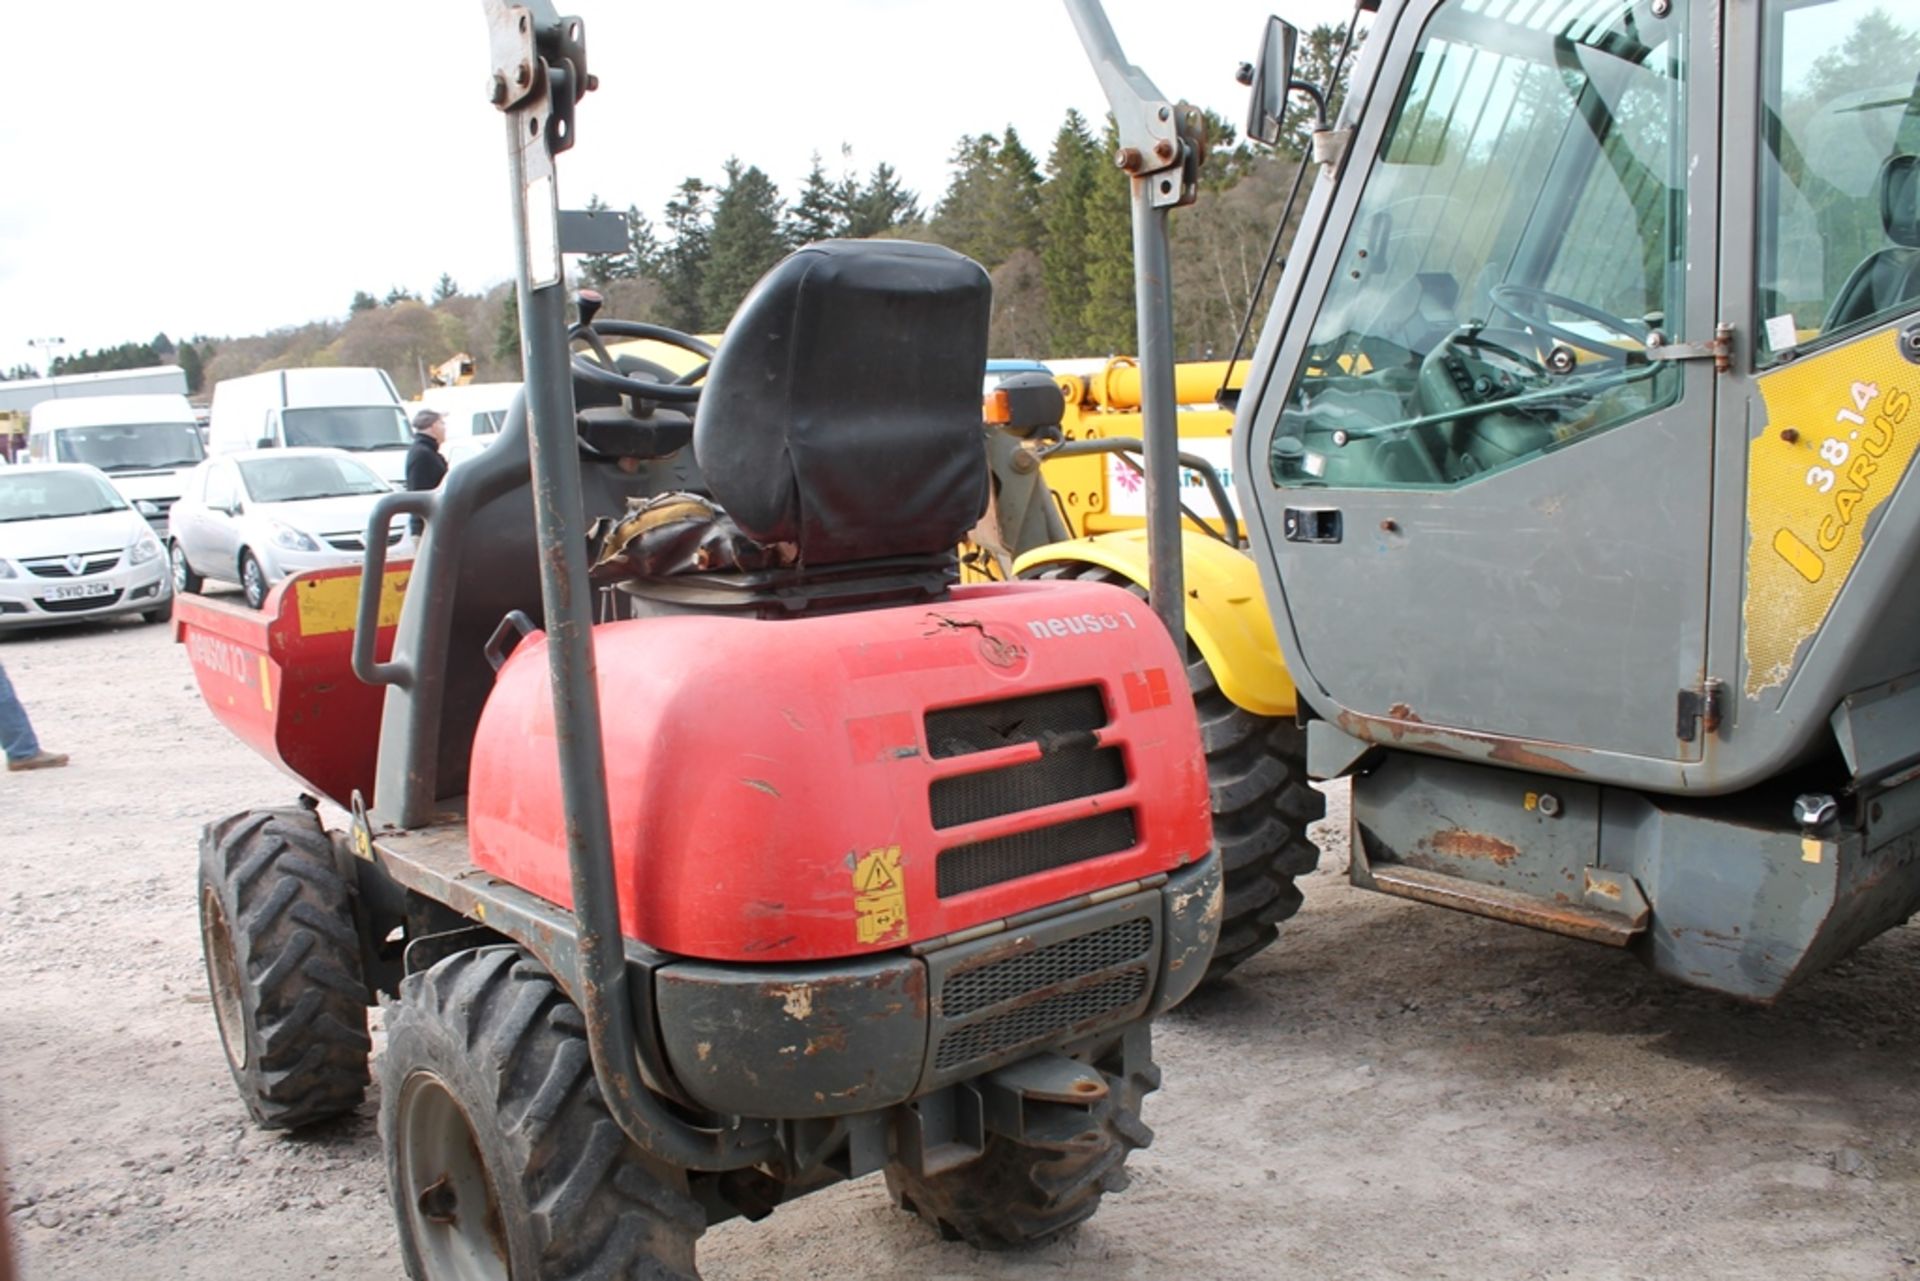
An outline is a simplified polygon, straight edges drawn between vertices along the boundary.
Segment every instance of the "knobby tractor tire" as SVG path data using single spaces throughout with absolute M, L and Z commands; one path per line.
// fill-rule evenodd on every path
M 332 844 L 315 815 L 306 808 L 250 810 L 209 826 L 201 838 L 200 913 L 204 954 L 219 1030 L 236 1086 L 254 1119 L 269 1128 L 296 1129 L 353 1111 L 362 1101 L 369 1081 L 366 997 L 349 889 L 335 862 Z
M 1225 900 L 1221 936 L 1204 982 L 1213 984 L 1276 940 L 1280 924 L 1298 911 L 1303 901 L 1295 879 L 1312 873 L 1318 865 L 1319 849 L 1307 836 L 1307 828 L 1325 814 L 1325 798 L 1306 780 L 1304 731 L 1289 718 L 1260 716 L 1238 707 L 1224 695 L 1214 672 L 1189 639 L 1184 651 L 1189 685 L 1196 705 L 1207 766 L 1214 833 L 1223 861 Z M 1105 582 L 1122 587 L 1145 599 L 1144 590 L 1121 574 L 1093 565 L 1069 563 L 1046 566 L 1034 576 Z
M 387 1019 L 387 1045 L 381 1059 L 380 1129 L 405 1266 L 415 1281 L 498 1277 L 529 1281 L 563 1277 L 631 1281 L 697 1281 L 694 1250 L 706 1216 L 686 1191 L 684 1175 L 653 1164 L 625 1134 L 603 1104 L 590 1059 L 584 1019 L 543 968 L 515 948 L 501 946 L 460 953 L 406 979 Z
M 930 1223 L 945 1239 L 963 1241 L 983 1251 L 1038 1246 L 1061 1236 L 1094 1215 L 1105 1194 L 1122 1192 L 1130 1183 L 1125 1164 L 1133 1150 L 1150 1145 L 1154 1133 L 1141 1118 L 1143 1096 L 1160 1086 L 1159 1068 L 1150 1064 L 1125 1076 L 1107 1072 L 1108 1096 L 1091 1108 L 1062 1104 L 1028 1104 L 1029 1131 L 1024 1141 L 989 1133 L 983 1154 L 968 1164 L 930 1176 L 917 1175 L 898 1163 L 887 1166 L 886 1183 L 896 1205 Z

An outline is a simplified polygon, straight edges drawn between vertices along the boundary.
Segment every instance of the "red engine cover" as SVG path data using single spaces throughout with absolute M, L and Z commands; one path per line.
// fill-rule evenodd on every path
M 947 603 L 775 622 L 704 616 L 627 621 L 594 629 L 622 930 L 670 953 L 716 960 L 792 962 L 862 954 L 944 935 L 1189 864 L 1212 844 L 1205 765 L 1181 659 L 1155 616 L 1130 593 L 1101 584 L 1048 582 L 960 588 Z M 571 903 L 544 636 L 522 642 L 500 673 L 476 733 L 468 803 L 473 858 L 480 867 L 563 906 Z

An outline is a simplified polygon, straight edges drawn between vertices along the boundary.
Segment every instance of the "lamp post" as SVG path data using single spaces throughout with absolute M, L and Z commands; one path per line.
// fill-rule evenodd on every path
M 48 353 L 42 368 L 42 375 L 48 377 L 53 376 L 52 364 L 57 357 L 58 350 L 68 345 L 63 337 L 43 337 L 28 339 L 28 345 L 36 350 L 45 349 Z

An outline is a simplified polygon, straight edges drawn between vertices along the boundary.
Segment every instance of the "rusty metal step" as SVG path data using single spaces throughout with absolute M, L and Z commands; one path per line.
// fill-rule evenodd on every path
M 1391 895 L 1617 947 L 1624 947 L 1645 930 L 1649 914 L 1644 899 L 1631 879 L 1588 868 L 1587 896 L 1619 901 L 1633 908 L 1632 913 L 1610 911 L 1575 903 L 1551 902 L 1515 890 L 1481 884 L 1436 872 L 1396 865 L 1375 863 L 1370 870 L 1374 888 Z

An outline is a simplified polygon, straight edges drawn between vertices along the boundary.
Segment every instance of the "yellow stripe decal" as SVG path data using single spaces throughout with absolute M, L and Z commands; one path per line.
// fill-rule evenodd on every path
M 1920 444 L 1920 417 L 1912 414 L 1920 370 L 1900 355 L 1897 331 L 1885 331 L 1770 371 L 1758 379 L 1766 420 L 1750 443 L 1748 485 L 1748 578 L 1744 609 L 1747 696 L 1785 683 L 1807 642 L 1818 632 L 1863 551 L 1870 518 L 1895 490 Z
M 297 603 L 301 634 L 308 638 L 352 631 L 355 623 L 361 579 L 359 575 L 297 581 Z M 397 623 L 410 570 L 391 570 L 385 577 L 379 615 L 379 627 L 389 627 Z

